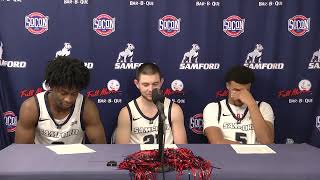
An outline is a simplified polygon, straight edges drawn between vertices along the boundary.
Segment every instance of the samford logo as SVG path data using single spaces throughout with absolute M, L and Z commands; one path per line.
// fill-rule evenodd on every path
M 114 69 L 135 69 L 139 67 L 142 63 L 133 63 L 134 50 L 135 48 L 134 44 L 130 43 L 127 43 L 126 48 L 125 46 L 124 50 L 119 52 L 118 57 L 116 61 Z
M 259 44 L 256 44 L 254 49 L 250 52 L 248 53 L 245 61 L 244 66 L 248 67 L 252 69 L 269 69 L 267 70 L 274 69 L 283 69 L 284 67 L 284 63 L 262 63 L 261 58 L 262 60 L 263 49 L 264 49 L 263 45 L 258 43 Z
M 220 64 L 218 63 L 198 63 L 198 61 L 200 46 L 197 44 L 192 44 L 192 46 L 190 50 L 184 53 L 179 69 L 188 70 L 209 70 L 218 69 L 220 68 Z
M 0 67 L 16 68 L 26 68 L 27 64 L 27 62 L 25 61 L 7 61 L 2 58 L 4 50 L 3 46 L 4 46 L 2 42 L 0 40 Z
M 309 64 L 308 69 L 320 69 L 320 48 L 314 52 Z

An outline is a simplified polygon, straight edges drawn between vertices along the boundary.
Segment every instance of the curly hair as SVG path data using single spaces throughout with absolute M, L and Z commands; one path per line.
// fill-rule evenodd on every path
M 225 78 L 226 82 L 235 81 L 237 83 L 242 84 L 246 84 L 253 83 L 255 79 L 254 72 L 249 68 L 244 66 L 238 65 L 233 67 L 226 73 Z
M 80 91 L 84 89 L 88 86 L 90 79 L 90 74 L 88 68 L 84 66 L 84 63 L 77 59 L 72 58 L 65 56 L 58 56 L 58 57 L 51 61 L 49 63 L 46 68 L 45 74 L 45 78 L 46 82 L 51 88 L 54 87 L 64 87 L 70 89 L 75 89 L 73 88 L 80 90 Z

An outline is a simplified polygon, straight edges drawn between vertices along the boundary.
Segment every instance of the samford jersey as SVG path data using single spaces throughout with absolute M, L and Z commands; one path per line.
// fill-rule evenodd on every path
M 142 112 L 138 105 L 136 100 L 133 100 L 128 103 L 127 107 L 129 112 L 131 124 L 131 128 L 130 143 L 133 144 L 157 144 L 158 142 L 158 127 L 159 117 L 158 113 L 152 118 L 146 117 Z M 171 112 L 172 102 L 169 98 L 165 98 L 164 103 L 164 112 L 166 117 L 164 124 L 164 128 L 165 132 L 164 139 L 166 144 L 172 144 L 173 142 L 173 136 L 171 128 Z
M 49 92 L 48 91 L 37 94 L 36 96 L 39 112 L 39 118 L 35 132 L 35 144 L 74 144 L 83 142 L 84 135 L 84 131 L 82 128 L 81 120 L 82 116 L 82 111 L 84 104 L 84 98 L 82 94 L 78 94 L 73 110 L 70 111 L 70 114 L 65 117 L 64 120 L 54 120 L 54 119 L 48 105 L 48 96 Z
M 220 128 L 225 139 L 233 141 L 237 141 L 243 144 L 259 144 L 256 138 L 256 136 L 250 116 L 250 114 L 246 105 L 239 107 L 231 104 L 227 104 L 227 100 L 223 100 L 218 103 L 211 103 L 206 106 L 203 112 L 204 125 L 204 129 L 211 126 L 219 127 Z M 274 123 L 274 116 L 273 111 L 270 105 L 266 102 L 258 103 L 260 111 L 264 119 L 269 122 Z

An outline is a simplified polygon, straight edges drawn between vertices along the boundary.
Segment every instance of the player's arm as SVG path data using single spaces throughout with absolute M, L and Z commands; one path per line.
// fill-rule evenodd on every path
M 129 112 L 127 107 L 123 107 L 120 112 L 118 116 L 118 122 L 115 134 L 116 138 L 116 143 L 119 144 L 129 144 L 130 142 L 130 138 L 131 124 L 130 119 Z
M 36 102 L 35 97 L 30 97 L 32 98 L 29 98 L 23 102 L 20 108 L 19 114 L 19 118 L 15 135 L 15 143 L 22 144 L 34 144 L 35 132 L 36 125 L 38 121 L 39 114 Z
M 172 130 L 174 141 L 175 144 L 187 144 L 187 139 L 186 132 L 184 124 L 184 117 L 183 112 L 179 105 L 175 103 L 172 104 L 171 116 Z
M 238 144 L 239 142 L 225 139 L 221 130 L 219 127 L 218 116 L 219 108 L 218 103 L 210 103 L 204 108 L 203 112 L 204 134 L 207 138 L 210 144 Z
M 240 143 L 236 141 L 232 141 L 230 140 L 224 139 L 224 137 L 222 133 L 220 128 L 218 127 L 211 126 L 206 128 L 205 128 L 204 132 L 207 137 L 210 144 L 238 144 Z
M 258 103 L 253 103 L 249 105 L 248 106 L 248 107 L 252 121 L 257 140 L 262 144 L 270 144 L 274 142 L 274 131 L 273 124 L 270 122 L 266 120 L 265 120 L 257 104 Z M 272 111 L 272 115 L 273 117 L 273 113 Z
M 273 122 L 273 114 L 272 109 L 270 110 L 271 106 L 268 110 L 267 115 L 268 122 L 263 116 L 255 100 L 252 95 L 248 90 L 244 89 L 240 90 L 241 91 L 231 93 L 231 97 L 234 97 L 235 99 L 239 99 L 245 104 L 248 106 L 249 111 L 253 126 L 256 136 L 257 140 L 262 144 L 270 144 L 274 142 L 274 132 L 273 125 L 269 121 Z
M 105 144 L 106 142 L 106 138 L 104 128 L 102 123 L 100 119 L 99 112 L 97 107 L 93 101 L 87 98 L 86 97 L 83 113 L 83 117 L 85 129 L 85 132 L 91 144 Z

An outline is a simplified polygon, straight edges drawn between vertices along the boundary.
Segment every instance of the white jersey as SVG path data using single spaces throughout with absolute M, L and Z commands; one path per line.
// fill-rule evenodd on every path
M 39 111 L 39 120 L 38 120 L 35 132 L 35 144 L 74 144 L 83 142 L 84 132 L 82 128 L 81 120 L 82 112 L 84 101 L 83 95 L 79 94 L 76 100 L 73 110 L 71 110 L 69 115 L 63 120 L 58 121 L 54 119 L 48 105 L 48 96 L 49 92 L 45 91 L 36 95 L 36 98 Z
M 158 142 L 158 127 L 159 117 L 158 112 L 154 117 L 150 118 L 144 115 L 138 105 L 136 100 L 133 100 L 128 103 L 127 107 L 129 112 L 131 124 L 131 128 L 130 143 L 133 144 L 157 144 Z M 164 105 L 164 111 L 166 118 L 164 124 L 165 135 L 164 136 L 165 144 L 172 144 L 173 142 L 173 136 L 171 128 L 171 112 L 172 102 L 169 98 L 165 98 Z
M 221 100 L 219 108 L 219 103 L 211 103 L 206 106 L 203 112 L 204 130 L 208 127 L 214 126 L 220 128 L 222 132 L 225 139 L 233 141 L 237 141 L 244 144 L 259 144 L 259 142 L 257 141 L 250 114 L 246 105 L 240 107 L 227 103 L 227 100 Z M 269 122 L 274 123 L 274 116 L 273 111 L 270 105 L 266 102 L 258 103 L 260 111 L 264 119 Z

